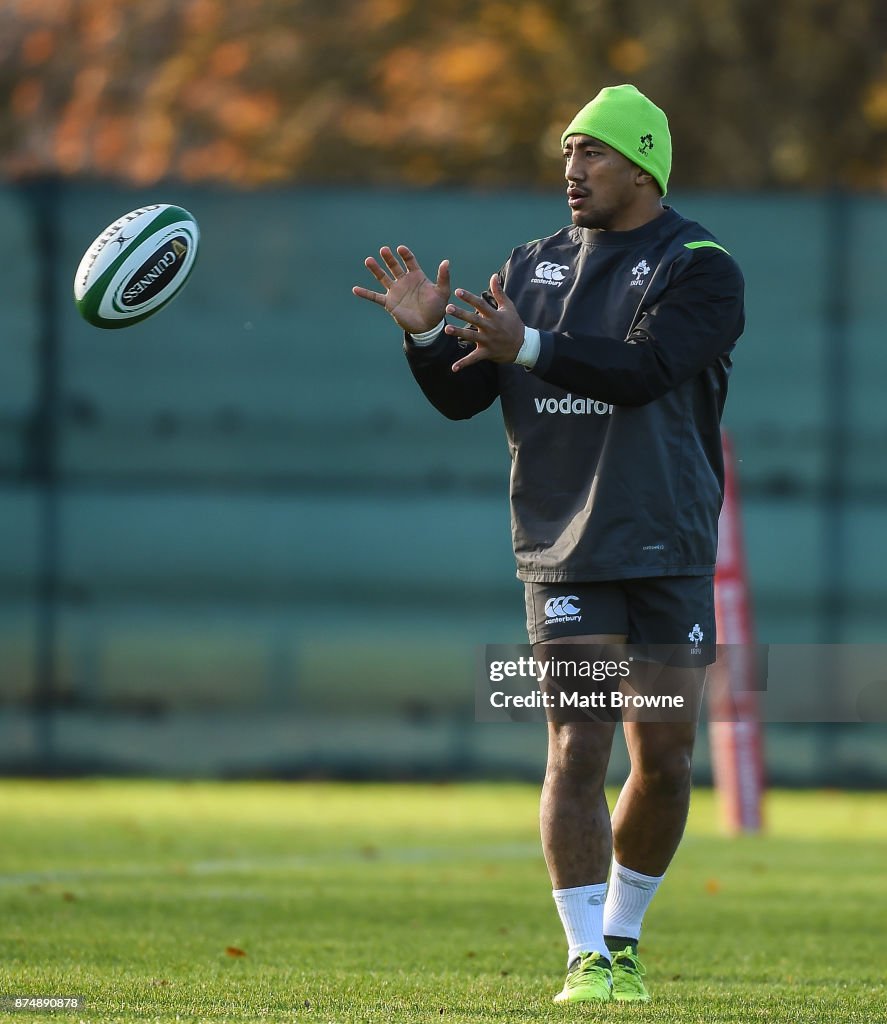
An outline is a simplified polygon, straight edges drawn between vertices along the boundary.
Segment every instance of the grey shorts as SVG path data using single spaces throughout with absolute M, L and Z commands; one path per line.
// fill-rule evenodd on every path
M 714 581 L 712 576 L 669 576 L 586 583 L 525 583 L 528 637 L 532 644 L 563 637 L 608 634 L 627 636 L 629 644 L 652 648 L 648 658 L 655 661 L 683 660 L 682 653 L 688 655 L 685 664 L 699 666 L 711 664 L 715 659 L 716 638 L 714 600 Z

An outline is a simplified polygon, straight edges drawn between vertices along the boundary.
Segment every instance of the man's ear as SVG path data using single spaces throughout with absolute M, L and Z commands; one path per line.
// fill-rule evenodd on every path
M 654 180 L 651 174 L 639 168 L 636 175 L 636 185 L 642 186 L 650 183 Z

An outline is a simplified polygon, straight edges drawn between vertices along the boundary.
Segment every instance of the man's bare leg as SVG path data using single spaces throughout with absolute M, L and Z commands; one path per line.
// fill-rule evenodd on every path
M 704 680 L 704 670 L 665 668 L 651 674 L 639 691 L 685 696 L 685 707 L 677 714 L 670 712 L 668 721 L 642 721 L 639 713 L 623 723 L 631 764 L 631 772 L 621 792 L 612 816 L 614 857 L 604 916 L 604 929 L 608 946 L 615 955 L 628 946 L 636 954 L 644 916 L 680 843 L 687 820 L 690 799 L 692 755 Z M 640 978 L 635 978 L 633 991 L 622 998 L 648 998 Z M 634 966 L 620 954 L 618 964 Z
M 540 827 L 543 849 L 552 883 L 554 900 L 568 941 L 568 964 L 580 964 L 580 954 L 591 954 L 581 959 L 581 970 L 597 971 L 597 963 L 609 967 L 609 956 L 603 933 L 603 916 L 607 876 L 612 850 L 612 836 L 604 786 L 615 727 L 615 722 L 590 720 L 576 721 L 554 720 L 565 716 L 550 712 L 548 728 L 548 758 L 540 805 Z M 624 643 L 625 637 L 599 636 L 563 638 L 562 644 L 581 645 Z M 538 662 L 551 659 L 553 640 L 533 650 Z M 609 998 L 605 984 L 602 998 Z
M 612 850 L 612 837 L 609 811 L 604 792 L 604 785 L 615 728 L 615 723 L 590 721 L 548 721 L 548 756 L 540 806 L 540 827 L 543 849 L 553 888 L 562 889 L 606 881 Z M 625 637 L 607 635 L 579 636 L 546 641 L 544 647 L 560 644 L 581 645 L 625 643 Z M 537 661 L 544 661 L 547 654 L 536 654 Z
M 614 855 L 617 862 L 638 872 L 653 876 L 663 875 L 674 855 L 683 835 L 689 811 L 692 757 L 704 679 L 704 670 L 666 667 L 661 671 L 651 685 L 653 692 L 686 694 L 686 714 L 681 714 L 682 720 L 664 722 L 624 721 L 623 726 L 631 764 L 630 774 L 622 789 L 612 815 Z
M 543 850 L 554 889 L 562 889 L 606 881 L 612 850 L 612 838 L 609 809 L 605 798 L 604 784 L 615 727 L 612 723 L 582 722 L 553 723 L 548 724 L 548 758 L 540 805 L 540 826 Z

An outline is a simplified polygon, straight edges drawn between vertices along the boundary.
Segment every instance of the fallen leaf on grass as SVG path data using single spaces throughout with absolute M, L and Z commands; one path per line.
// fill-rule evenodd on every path
M 244 950 L 234 946 L 227 946 L 225 949 L 225 955 L 232 957 L 244 957 L 248 954 Z

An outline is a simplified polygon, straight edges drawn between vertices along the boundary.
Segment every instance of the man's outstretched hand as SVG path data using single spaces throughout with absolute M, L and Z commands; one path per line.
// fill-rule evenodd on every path
M 352 288 L 354 295 L 382 306 L 402 329 L 410 333 L 417 334 L 429 331 L 444 319 L 445 308 L 450 295 L 449 263 L 445 260 L 439 265 L 436 282 L 432 282 L 423 272 L 414 255 L 406 246 L 401 245 L 396 248 L 397 255 L 387 246 L 380 248 L 381 263 L 373 257 L 365 259 L 365 266 L 385 290 L 380 293 L 358 286 Z
M 499 363 L 513 363 L 524 341 L 524 325 L 512 301 L 505 295 L 497 275 L 493 275 L 490 282 L 490 290 L 498 308 L 492 307 L 486 299 L 462 289 L 456 289 L 455 296 L 473 307 L 470 311 L 452 304 L 446 306 L 446 313 L 466 322 L 468 326 L 463 328 L 448 324 L 445 331 L 463 341 L 474 343 L 475 349 L 452 365 L 454 373 L 483 359 Z

